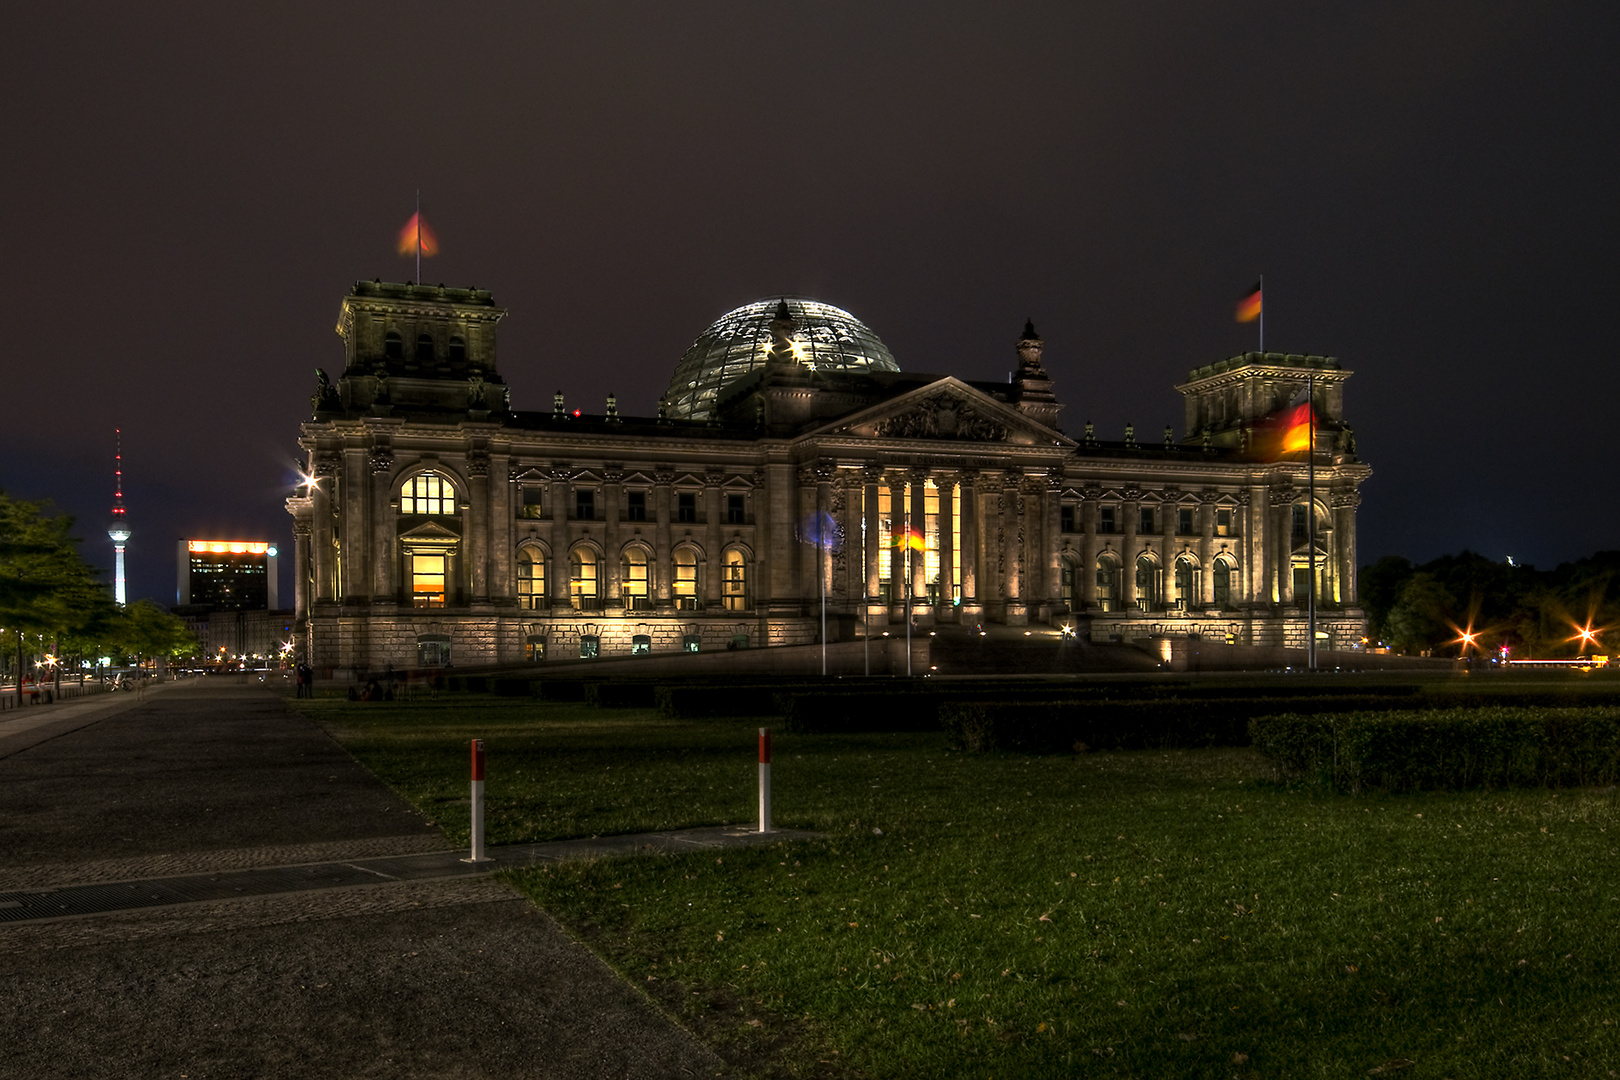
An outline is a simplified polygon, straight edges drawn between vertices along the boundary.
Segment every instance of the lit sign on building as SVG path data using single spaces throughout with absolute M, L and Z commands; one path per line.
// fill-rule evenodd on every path
M 215 553 L 250 554 L 261 555 L 269 552 L 270 545 L 262 542 L 203 540 L 187 540 L 188 551 L 192 553 Z
M 184 539 L 178 543 L 177 602 L 182 607 L 205 606 L 214 610 L 269 610 L 277 608 L 277 548 L 268 542 L 224 539 Z

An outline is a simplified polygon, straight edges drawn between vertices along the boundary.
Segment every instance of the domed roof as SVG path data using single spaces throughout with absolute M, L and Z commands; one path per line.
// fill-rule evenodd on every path
M 791 341 L 795 358 L 813 370 L 843 372 L 881 371 L 898 372 L 900 368 L 886 346 L 871 329 L 846 310 L 808 298 L 790 296 L 761 299 L 728 312 L 702 333 L 679 361 L 665 396 L 667 416 L 703 420 L 712 417 L 718 390 L 767 362 L 773 343 L 771 325 L 782 303 L 796 325 Z

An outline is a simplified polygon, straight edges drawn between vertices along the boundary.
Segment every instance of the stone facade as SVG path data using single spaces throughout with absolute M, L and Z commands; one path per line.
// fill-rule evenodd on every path
M 1319 645 L 1341 649 L 1359 642 L 1365 622 L 1356 600 L 1355 507 L 1368 474 L 1342 416 L 1344 370 L 1330 357 L 1248 353 L 1194 371 L 1183 386 L 1188 427 L 1182 439 L 1100 441 L 1089 423 L 1078 438 L 1057 427 L 1060 404 L 1042 365 L 1043 343 L 1031 325 L 1016 343 L 1017 369 L 1006 384 L 885 370 L 817 370 L 794 359 L 795 324 L 783 304 L 755 370 L 722 387 L 706 419 L 620 416 L 611 397 L 603 414 L 576 414 L 558 397 L 550 411 L 514 411 L 496 365 L 496 327 L 504 312 L 482 291 L 360 282 L 344 300 L 339 325 L 347 366 L 335 383 L 322 374 L 299 442 L 308 455 L 309 481 L 287 507 L 294 518 L 297 629 L 307 657 L 319 667 L 516 664 L 531 660 L 806 644 L 820 639 L 824 600 L 829 641 L 915 625 L 1058 624 L 1100 640 L 1199 635 L 1242 645 L 1304 645 L 1313 565 Z M 1306 392 L 1315 405 L 1316 454 L 1278 451 L 1276 424 Z

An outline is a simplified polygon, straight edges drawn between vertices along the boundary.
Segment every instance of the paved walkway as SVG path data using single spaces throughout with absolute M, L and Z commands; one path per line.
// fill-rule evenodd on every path
M 526 900 L 446 847 L 442 836 L 312 724 L 264 690 L 204 680 L 146 693 L 22 710 L 0 724 L 0 1030 L 7 1031 L 0 1076 L 641 1077 L 724 1075 L 723 1063 Z M 733 830 L 688 831 L 493 850 L 497 865 L 779 839 Z

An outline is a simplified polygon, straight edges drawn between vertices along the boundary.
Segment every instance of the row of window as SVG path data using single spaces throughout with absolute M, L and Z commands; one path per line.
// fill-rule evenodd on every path
M 569 594 L 571 606 L 582 611 L 601 610 L 601 563 L 594 550 L 580 546 L 569 553 Z M 646 551 L 633 547 L 620 556 L 620 595 L 626 610 L 649 610 L 655 581 Z M 546 585 L 546 562 L 542 553 L 531 547 L 519 549 L 517 565 L 517 589 L 520 608 L 531 610 L 547 607 L 549 600 Z M 675 609 L 696 610 L 702 606 L 701 568 L 694 549 L 684 546 L 674 551 L 671 593 Z M 749 607 L 747 562 L 742 552 L 732 549 L 725 552 L 721 564 L 721 606 L 728 610 L 744 610 Z
M 1099 507 L 1096 531 L 1100 534 L 1115 534 L 1121 531 L 1120 508 L 1112 506 Z M 1195 507 L 1178 507 L 1176 511 L 1176 534 L 1186 536 L 1200 535 Z M 1237 536 L 1236 517 L 1230 508 L 1217 508 L 1215 512 L 1214 531 L 1217 536 Z M 1063 504 L 1060 508 L 1060 530 L 1065 533 L 1080 533 L 1079 508 L 1073 504 Z M 1159 532 L 1160 510 L 1149 507 L 1139 508 L 1138 533 L 1153 534 Z
M 421 333 L 417 336 L 413 357 L 418 364 L 436 364 L 436 352 L 435 341 L 431 334 Z M 387 331 L 384 343 L 384 353 L 387 360 L 405 360 L 405 341 L 398 331 Z M 458 336 L 452 336 L 448 343 L 447 361 L 453 364 L 465 363 L 466 358 L 466 347 L 464 339 Z
M 672 519 L 678 523 L 700 523 L 705 520 L 700 514 L 700 505 L 697 492 L 677 492 Z M 598 520 L 597 495 L 595 489 L 579 488 L 574 491 L 574 503 L 570 517 L 574 520 Z M 633 522 L 648 522 L 648 493 L 644 491 L 626 492 L 623 506 L 623 520 Z M 542 490 L 537 488 L 525 488 L 519 517 L 539 519 L 546 517 Z M 747 524 L 746 497 L 741 494 L 727 494 L 724 510 L 724 521 L 729 524 Z

